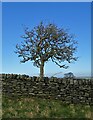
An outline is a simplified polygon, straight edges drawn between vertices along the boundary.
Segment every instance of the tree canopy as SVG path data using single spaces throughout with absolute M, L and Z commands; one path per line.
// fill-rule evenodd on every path
M 77 60 L 77 56 L 76 58 L 74 54 L 76 52 L 77 48 L 76 43 L 77 45 L 77 41 L 75 39 L 74 41 L 74 36 L 68 33 L 68 31 L 62 28 L 57 27 L 55 24 L 50 23 L 46 25 L 42 24 L 44 23 L 42 22 L 37 26 L 35 27 L 31 30 L 30 30 L 27 28 L 25 28 L 25 35 L 24 35 L 21 37 L 25 40 L 19 45 L 18 43 L 16 46 L 16 53 L 19 55 L 17 56 L 22 58 L 20 62 L 25 63 L 27 61 L 33 61 L 34 66 L 36 66 L 40 68 L 40 76 L 42 77 L 44 76 L 44 72 L 43 67 L 44 67 L 44 63 L 50 60 L 51 60 L 55 63 L 61 68 L 63 68 L 67 69 L 68 67 L 67 65 L 63 64 L 61 64 L 65 61 L 68 61 L 66 62 L 70 63 Z

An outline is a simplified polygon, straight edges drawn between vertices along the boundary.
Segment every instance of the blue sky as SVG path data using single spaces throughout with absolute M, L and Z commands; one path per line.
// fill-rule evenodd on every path
M 0 72 L 2 72 L 2 3 L 0 1 L 0 19 L 1 17 L 0 22 L 0 27 L 1 25 L 0 30 L 0 59 L 1 57 L 0 62 Z
M 15 51 L 15 47 L 17 43 L 21 43 L 22 39 L 19 37 L 24 34 L 23 26 L 21 25 L 25 25 L 31 29 L 35 26 L 39 24 L 42 19 L 45 23 L 50 22 L 54 22 L 57 26 L 70 29 L 69 32 L 76 35 L 76 39 L 78 42 L 78 50 L 76 55 L 79 57 L 78 61 L 74 63 L 70 64 L 68 69 L 59 68 L 55 63 L 49 62 L 45 65 L 45 76 L 51 76 L 56 73 L 63 72 L 57 76 L 62 76 L 62 74 L 72 71 L 76 76 L 89 76 L 91 73 L 91 3 L 89 2 L 65 2 L 56 3 L 51 2 L 43 3 L 39 2 L 33 3 L 32 2 L 26 3 L 20 2 L 12 3 L 6 2 L 8 3 L 3 3 L 2 9 L 3 26 L 2 31 L 3 33 L 2 38 L 3 36 L 2 43 L 2 58 L 3 62 L 2 67 L 2 72 L 5 73 L 13 73 L 33 75 L 39 75 L 39 68 L 33 66 L 32 62 L 31 61 L 27 62 L 24 64 L 20 63 L 20 60 L 14 52 Z

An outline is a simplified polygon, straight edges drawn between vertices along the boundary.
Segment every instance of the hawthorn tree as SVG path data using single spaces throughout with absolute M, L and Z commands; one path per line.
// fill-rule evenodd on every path
M 27 28 L 25 28 L 25 35 L 21 36 L 24 40 L 20 45 L 18 43 L 16 46 L 16 53 L 19 55 L 17 56 L 23 58 L 19 61 L 22 63 L 24 63 L 28 61 L 33 61 L 33 65 L 39 67 L 40 69 L 40 78 L 42 79 L 44 76 L 44 65 L 47 61 L 51 60 L 55 63 L 61 68 L 65 68 L 66 69 L 69 67 L 64 64 L 60 64 L 63 62 L 68 61 L 66 62 L 70 63 L 77 60 L 77 57 L 74 56 L 74 54 L 77 48 L 76 43 L 77 45 L 77 41 L 75 41 L 73 35 L 69 34 L 68 31 L 62 28 L 58 28 L 55 24 L 50 23 L 46 25 L 42 24 L 44 23 L 42 22 L 37 26 L 35 27 L 31 30 L 30 30 Z

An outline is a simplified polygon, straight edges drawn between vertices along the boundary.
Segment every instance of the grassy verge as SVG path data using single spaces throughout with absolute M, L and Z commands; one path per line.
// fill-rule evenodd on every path
M 91 118 L 91 113 L 92 115 L 93 111 L 89 105 L 74 105 L 72 104 L 68 105 L 62 104 L 62 102 L 58 100 L 49 100 L 38 98 L 33 97 L 29 98 L 18 98 L 10 99 L 12 98 L 7 98 L 3 96 L 2 101 L 2 117 L 5 118 L 51 118 L 49 117 L 54 118 Z

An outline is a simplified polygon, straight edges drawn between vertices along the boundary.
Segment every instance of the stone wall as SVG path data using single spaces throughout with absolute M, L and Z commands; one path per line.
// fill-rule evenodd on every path
M 8 74 L 2 74 L 2 94 L 3 94 L 10 97 L 27 96 L 25 97 L 35 96 L 48 99 L 59 99 L 63 101 L 65 103 L 72 103 L 77 104 L 81 103 L 84 104 L 88 104 L 93 105 L 93 80 L 89 79 L 69 79 L 57 78 L 53 77 L 53 78 L 44 77 L 44 79 L 43 80 L 39 80 L 39 78 L 35 77 L 30 77 L 26 75 Z

